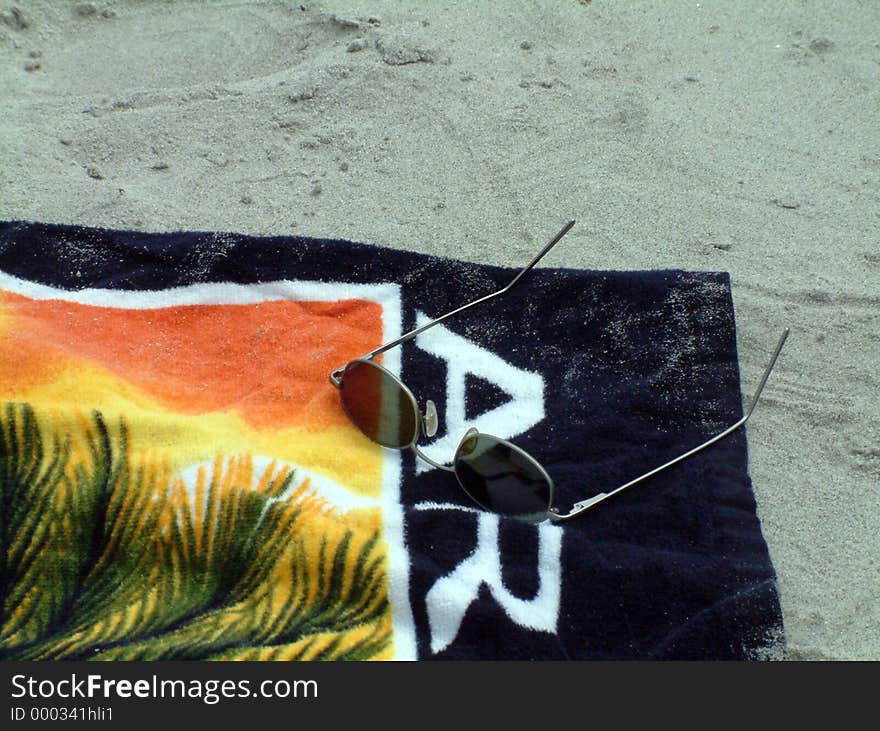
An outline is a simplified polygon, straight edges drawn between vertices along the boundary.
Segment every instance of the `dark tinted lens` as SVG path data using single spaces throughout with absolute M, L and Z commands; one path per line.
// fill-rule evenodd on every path
M 413 400 L 397 381 L 377 365 L 368 361 L 354 361 L 347 366 L 343 374 L 340 392 L 343 405 L 352 422 L 369 438 L 385 447 L 398 448 L 407 447 L 415 441 L 417 430 L 417 408 Z
M 454 468 L 460 484 L 475 501 L 488 510 L 532 522 L 543 520 L 550 506 L 551 494 L 551 485 L 545 473 L 533 459 L 521 451 L 489 435 L 480 434 L 465 438 L 456 454 Z

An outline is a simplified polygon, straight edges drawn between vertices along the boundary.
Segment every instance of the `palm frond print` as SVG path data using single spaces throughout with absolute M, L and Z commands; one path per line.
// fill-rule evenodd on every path
M 173 659 L 276 660 L 311 659 L 367 659 L 384 656 L 391 643 L 386 564 L 382 549 L 380 516 L 359 523 L 357 531 L 343 525 L 330 506 L 309 489 L 307 480 L 295 488 L 291 470 L 273 463 L 256 478 L 250 456 L 217 457 L 210 468 L 200 467 L 193 487 L 174 475 L 158 453 L 144 453 L 133 459 L 129 432 L 123 421 L 110 425 L 99 412 L 46 427 L 28 404 L 8 404 L 0 416 L 0 659 L 34 660 L 57 659 L 133 660 Z

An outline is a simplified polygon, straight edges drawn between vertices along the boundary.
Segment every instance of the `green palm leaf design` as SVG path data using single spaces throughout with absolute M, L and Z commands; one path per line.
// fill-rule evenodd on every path
M 133 459 L 129 433 L 122 420 L 110 427 L 99 412 L 46 429 L 29 404 L 7 404 L 0 417 L 0 659 L 40 660 L 45 659 L 369 659 L 386 653 L 391 641 L 386 564 L 378 522 L 367 529 L 348 529 L 326 503 L 309 491 L 306 483 L 294 489 L 292 472 L 273 464 L 266 468 L 255 487 L 251 457 L 216 458 L 211 469 L 201 469 L 192 495 L 158 456 L 147 454 Z

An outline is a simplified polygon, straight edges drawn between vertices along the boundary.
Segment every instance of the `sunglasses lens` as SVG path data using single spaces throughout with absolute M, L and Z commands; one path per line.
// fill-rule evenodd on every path
M 551 499 L 551 483 L 545 472 L 535 460 L 520 450 L 490 435 L 476 434 L 464 439 L 455 456 L 454 469 L 459 482 L 472 499 L 488 510 L 529 522 L 538 522 L 546 518 Z
M 391 448 L 403 448 L 413 444 L 417 435 L 417 407 L 413 399 L 393 377 L 376 364 L 369 361 L 353 361 L 347 365 L 343 374 L 340 392 L 342 403 L 350 419 L 367 437 L 383 446 Z

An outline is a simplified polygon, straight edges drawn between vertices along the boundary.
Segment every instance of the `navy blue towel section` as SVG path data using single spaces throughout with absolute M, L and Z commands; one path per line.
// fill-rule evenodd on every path
M 784 638 L 775 575 L 761 530 L 747 467 L 746 431 L 740 430 L 709 449 L 562 525 L 527 525 L 476 510 L 451 476 L 404 454 L 400 463 L 400 498 L 407 571 L 406 593 L 391 600 L 410 604 L 394 621 L 408 621 L 418 659 L 606 660 L 611 659 L 758 659 Z M 434 458 L 448 462 L 466 427 L 476 424 L 521 446 L 542 463 L 555 482 L 555 505 L 566 510 L 576 501 L 619 485 L 702 442 L 743 415 L 730 282 L 727 274 L 677 271 L 612 272 L 539 267 L 508 294 L 450 320 L 401 347 L 400 374 L 421 403 L 434 399 L 440 414 L 440 432 L 425 447 Z M 0 223 L 0 269 L 9 276 L 61 289 L 157 290 L 206 282 L 261 283 L 286 280 L 399 286 L 402 333 L 509 282 L 514 270 L 336 240 L 194 232 L 147 233 L 16 222 Z M 568 239 L 554 249 L 554 261 L 564 260 Z

